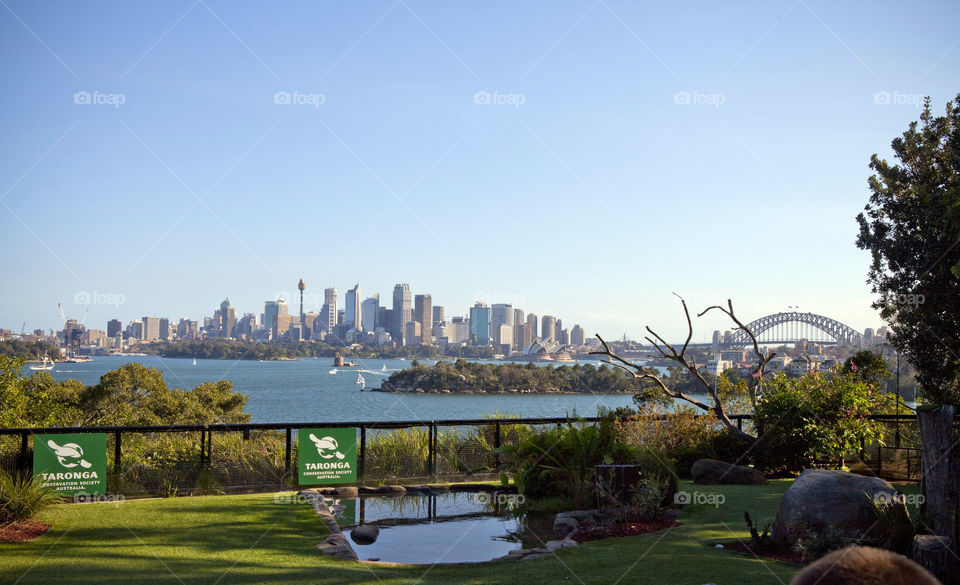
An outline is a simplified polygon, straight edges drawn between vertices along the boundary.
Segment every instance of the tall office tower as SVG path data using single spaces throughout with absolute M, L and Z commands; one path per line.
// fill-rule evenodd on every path
M 419 345 L 422 341 L 422 331 L 420 322 L 411 320 L 405 324 L 404 337 L 404 345 Z
M 392 327 L 390 331 L 394 341 L 399 345 L 403 345 L 403 337 L 405 324 L 412 320 L 412 302 L 410 286 L 406 283 L 400 284 L 395 285 L 393 293 L 393 302 Z
M 432 315 L 432 320 L 434 324 L 442 322 L 445 320 L 444 307 L 442 306 L 433 306 Z
M 514 309 L 514 336 L 513 347 L 521 349 L 527 346 L 523 342 L 523 334 L 525 322 L 524 315 L 524 311 L 521 309 Z
M 337 288 L 326 288 L 324 292 L 324 303 L 321 309 L 320 325 L 319 326 L 320 330 L 332 333 L 337 323 Z
M 111 319 L 107 324 L 107 337 L 115 337 L 117 334 L 122 332 L 123 327 L 121 321 L 117 319 Z
M 167 342 L 170 338 L 169 318 L 160 318 L 159 323 L 159 339 Z
M 143 321 L 131 321 L 128 325 L 126 329 L 126 338 L 131 339 L 138 340 L 143 339 L 143 333 L 144 325 Z
M 490 308 L 484 303 L 478 302 L 470 310 L 470 344 L 476 346 L 487 346 L 490 342 Z
M 517 348 L 522 350 L 530 346 L 534 339 L 533 328 L 529 323 L 524 323 L 523 325 L 515 326 L 516 333 L 515 334 L 515 338 L 517 341 Z
M 556 321 L 554 337 L 555 340 L 559 341 L 561 337 L 561 333 L 563 329 L 562 320 L 558 318 Z
M 583 327 L 579 324 L 575 324 L 570 334 L 570 344 L 574 346 L 581 346 L 585 344 L 585 332 Z
M 563 345 L 570 345 L 570 333 L 568 329 L 561 329 L 559 336 L 559 342 Z
M 361 323 L 362 331 L 369 332 L 374 332 L 376 327 L 380 325 L 377 321 L 379 306 L 379 293 L 361 302 Z
M 538 338 L 538 317 L 535 313 L 531 313 L 527 315 L 527 324 L 531 326 L 533 338 Z
M 556 319 L 550 315 L 544 315 L 541 319 L 541 339 L 545 341 L 552 338 L 555 339 Z
M 388 307 L 378 306 L 376 318 L 376 326 L 381 327 L 388 333 L 392 330 L 392 309 Z
M 235 322 L 235 310 L 230 304 L 229 297 L 221 303 L 220 308 L 219 336 L 224 338 L 233 337 Z
M 286 301 L 279 299 L 277 301 L 265 301 L 265 314 L 264 327 L 271 331 L 271 337 L 275 342 L 285 333 L 289 327 L 291 320 L 288 311 L 288 305 Z
M 522 309 L 516 308 L 514 311 L 514 326 L 518 326 L 525 323 L 524 312 Z
M 277 322 L 279 311 L 279 300 L 273 301 L 267 300 L 264 304 L 264 313 L 263 326 L 269 330 L 273 330 Z
M 361 301 L 359 284 L 356 284 L 355 287 L 347 291 L 345 299 L 345 309 L 343 322 L 347 331 L 352 328 L 360 329 L 362 327 L 361 320 Z
M 413 320 L 421 323 L 421 331 L 422 343 L 430 344 L 430 337 L 432 329 L 432 319 L 433 315 L 432 306 L 432 296 L 429 294 L 415 295 Z
M 513 345 L 513 332 L 512 327 L 514 323 L 514 310 L 511 304 L 506 304 L 498 303 L 491 306 L 491 330 L 493 334 L 494 345 Z M 509 339 L 503 339 L 502 331 L 507 331 L 500 328 L 503 325 L 511 326 Z
M 141 338 L 145 340 L 150 341 L 159 339 L 159 318 L 146 316 L 142 318 L 143 328 L 143 333 Z
M 237 322 L 235 332 L 237 337 L 241 337 L 245 336 L 248 338 L 252 337 L 253 333 L 257 327 L 256 315 L 252 313 L 245 313 Z

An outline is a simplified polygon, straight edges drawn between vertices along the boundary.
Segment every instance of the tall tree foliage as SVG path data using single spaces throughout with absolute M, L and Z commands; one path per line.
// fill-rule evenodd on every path
M 947 103 L 945 116 L 936 117 L 932 114 L 928 97 L 919 122 L 912 122 L 906 132 L 891 143 L 897 164 L 889 163 L 875 154 L 871 157 L 870 168 L 876 173 L 868 179 L 871 195 L 864 211 L 857 216 L 860 229 L 857 246 L 872 253 L 868 282 L 880 296 L 873 304 L 890 326 L 892 342 L 916 368 L 921 390 L 926 399 L 936 404 L 960 404 L 960 100 L 959 96 Z

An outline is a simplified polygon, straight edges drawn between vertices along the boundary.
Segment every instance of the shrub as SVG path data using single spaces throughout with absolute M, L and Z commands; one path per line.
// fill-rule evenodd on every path
M 0 524 L 14 522 L 31 518 L 47 507 L 60 502 L 61 498 L 52 488 L 42 487 L 40 477 L 26 474 L 11 474 L 0 470 Z
M 757 404 L 757 424 L 760 431 L 760 454 L 765 467 L 771 471 L 797 472 L 808 468 L 825 465 L 843 467 L 844 456 L 858 452 L 862 443 L 882 439 L 882 425 L 867 419 L 868 415 L 881 412 L 889 398 L 868 383 L 851 374 L 835 374 L 827 375 L 815 373 L 792 379 L 780 373 L 766 383 Z

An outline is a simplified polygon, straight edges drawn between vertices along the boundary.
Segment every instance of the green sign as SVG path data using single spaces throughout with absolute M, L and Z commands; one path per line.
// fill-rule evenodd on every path
M 102 433 L 83 433 L 81 434 L 54 434 L 34 435 L 34 451 L 33 468 L 35 476 L 40 476 L 43 487 L 50 487 L 65 495 L 92 495 L 105 494 L 107 474 L 107 436 Z
M 299 481 L 300 485 L 309 485 L 355 483 L 357 479 L 356 460 L 357 441 L 355 428 L 324 428 L 319 429 L 299 429 L 298 440 L 298 461 Z

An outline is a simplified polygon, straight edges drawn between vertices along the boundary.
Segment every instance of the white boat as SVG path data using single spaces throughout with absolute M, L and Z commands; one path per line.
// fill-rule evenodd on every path
M 362 375 L 363 374 L 358 373 L 358 377 L 355 383 L 357 384 L 361 384 L 361 385 L 365 384 L 365 380 Z
M 338 372 L 339 371 L 335 368 L 334 368 L 330 370 L 329 369 L 328 374 L 337 374 Z
M 29 369 L 35 371 L 43 371 L 52 370 L 55 364 L 54 362 L 50 361 L 46 355 L 43 358 L 42 364 L 34 364 L 29 366 Z M 48 361 L 50 362 L 48 366 Z
M 386 372 L 387 370 L 387 368 L 385 364 L 383 364 L 381 370 L 381 372 Z
M 196 366 L 197 364 L 196 358 L 193 359 L 193 363 L 192 365 Z

